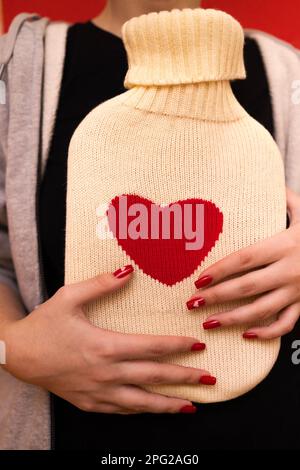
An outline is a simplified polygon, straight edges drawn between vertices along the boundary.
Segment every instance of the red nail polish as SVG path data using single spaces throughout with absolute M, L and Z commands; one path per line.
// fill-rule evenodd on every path
M 246 332 L 244 333 L 243 334 L 243 338 L 248 339 L 254 339 L 258 337 L 256 333 Z
M 195 406 L 189 405 L 185 405 L 187 406 L 183 406 L 180 410 L 180 414 L 181 413 L 189 414 L 196 413 L 197 409 Z
M 212 276 L 208 275 L 205 275 L 196 280 L 194 284 L 195 284 L 196 288 L 199 289 L 204 287 L 208 285 L 212 282 L 213 279 Z
M 207 321 L 203 323 L 203 328 L 206 329 L 213 329 L 221 326 L 221 323 L 217 320 L 209 320 L 211 321 Z
M 127 265 L 117 270 L 113 273 L 114 276 L 119 279 L 123 278 L 133 272 L 134 269 L 133 268 L 131 265 Z
M 192 351 L 201 351 L 205 349 L 206 347 L 205 343 L 196 343 L 192 345 L 191 350 Z
M 199 296 L 189 300 L 186 303 L 188 310 L 191 310 L 199 307 L 205 305 L 205 303 L 206 303 L 204 298 Z
M 217 380 L 216 377 L 207 375 L 202 375 L 204 376 L 201 376 L 199 383 L 206 385 L 215 385 Z

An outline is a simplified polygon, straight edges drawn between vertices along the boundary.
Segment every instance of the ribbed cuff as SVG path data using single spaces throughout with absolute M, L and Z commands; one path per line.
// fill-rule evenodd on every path
M 155 85 L 169 85 L 245 78 L 245 71 L 243 57 L 244 35 L 242 27 L 236 20 L 226 13 L 216 10 L 200 8 L 196 9 L 190 9 L 166 11 L 144 15 L 130 20 L 124 24 L 122 32 L 128 57 L 129 69 L 125 78 L 125 85 L 128 89 L 138 85 L 150 86 Z

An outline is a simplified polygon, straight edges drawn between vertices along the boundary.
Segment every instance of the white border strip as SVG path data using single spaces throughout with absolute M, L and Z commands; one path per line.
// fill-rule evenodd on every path
M 5 342 L 0 340 L 0 365 L 2 365 L 6 364 L 6 347 Z

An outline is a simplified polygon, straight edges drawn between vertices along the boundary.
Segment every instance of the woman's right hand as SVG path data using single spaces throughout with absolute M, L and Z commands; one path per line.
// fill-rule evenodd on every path
M 139 387 L 144 384 L 195 384 L 211 382 L 212 376 L 208 380 L 209 372 L 202 370 L 158 362 L 154 360 L 170 353 L 178 353 L 193 350 L 195 354 L 205 347 L 197 339 L 186 337 L 122 334 L 98 328 L 92 325 L 85 316 L 84 305 L 123 286 L 131 277 L 130 268 L 127 275 L 123 268 L 120 278 L 113 274 L 103 274 L 89 280 L 63 287 L 50 299 L 38 307 L 26 317 L 5 326 L 4 333 L 7 361 L 6 370 L 21 380 L 44 388 L 68 401 L 82 410 L 105 413 L 164 413 L 193 412 L 195 408 L 190 401 L 148 392 Z

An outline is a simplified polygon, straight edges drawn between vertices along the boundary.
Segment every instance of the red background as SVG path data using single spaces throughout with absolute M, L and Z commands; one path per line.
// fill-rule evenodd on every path
M 260 29 L 271 33 L 294 44 L 300 48 L 300 4 L 299 0 L 287 0 L 284 2 L 281 0 L 203 0 L 202 5 L 204 7 L 218 8 L 230 13 L 238 19 L 244 27 L 248 27 Z M 63 19 L 71 22 L 89 19 L 99 13 L 105 1 L 101 0 L 3 0 L 4 12 L 4 20 L 6 29 L 13 17 L 20 12 L 36 12 L 54 19 Z

